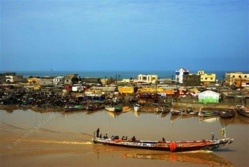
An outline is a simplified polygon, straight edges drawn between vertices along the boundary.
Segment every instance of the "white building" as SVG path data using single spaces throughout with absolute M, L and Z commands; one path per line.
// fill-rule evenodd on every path
M 59 77 L 55 77 L 53 80 L 53 84 L 55 85 L 59 85 L 64 83 L 64 76 L 57 76 Z
M 184 68 L 179 68 L 181 69 L 176 70 L 176 73 L 175 78 L 176 82 L 182 84 L 183 82 L 183 76 L 185 75 L 189 75 L 189 70 Z
M 220 95 L 219 93 L 213 91 L 207 90 L 208 91 L 201 92 L 198 94 L 198 98 L 199 102 L 204 103 L 219 103 Z
M 145 74 L 147 75 L 141 74 L 139 74 L 138 77 L 138 82 L 149 83 L 156 83 L 157 79 L 158 81 L 158 76 L 156 75 L 149 75 Z
M 12 74 L 6 75 L 5 78 L 7 80 L 4 80 L 8 83 L 14 83 L 22 80 L 23 78 L 23 76 L 19 76 L 14 73 Z

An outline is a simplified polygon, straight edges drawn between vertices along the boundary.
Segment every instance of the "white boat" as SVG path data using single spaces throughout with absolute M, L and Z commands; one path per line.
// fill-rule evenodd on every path
M 115 107 L 113 106 L 105 106 L 105 110 L 113 112 L 115 111 Z
M 138 104 L 137 103 L 134 107 L 134 111 L 136 112 L 140 110 L 140 105 Z

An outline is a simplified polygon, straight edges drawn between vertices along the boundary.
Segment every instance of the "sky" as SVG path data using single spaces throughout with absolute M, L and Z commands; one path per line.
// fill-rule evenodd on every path
M 0 0 L 0 71 L 110 71 L 161 70 L 165 71 L 186 68 L 192 70 L 206 70 L 249 71 L 249 0 L 139 0 L 26 0 Z

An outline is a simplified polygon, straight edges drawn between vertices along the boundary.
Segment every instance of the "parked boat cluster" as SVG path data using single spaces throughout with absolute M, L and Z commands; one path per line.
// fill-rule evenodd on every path
M 135 91 L 132 93 L 123 93 L 118 91 L 119 87 L 115 85 L 103 87 L 95 87 L 92 90 L 89 86 L 84 92 L 74 91 L 68 91 L 64 92 L 65 88 L 60 88 L 55 86 L 51 87 L 44 87 L 43 89 L 35 90 L 31 90 L 26 85 L 20 86 L 7 85 L 5 87 L 1 85 L 0 94 L 0 107 L 14 107 L 19 108 L 23 107 L 28 108 L 35 107 L 44 111 L 48 109 L 53 109 L 57 111 L 67 112 L 78 111 L 96 111 L 105 109 L 106 111 L 113 112 L 125 112 L 129 111 L 142 112 L 152 112 L 163 115 L 170 113 L 173 115 L 180 115 L 186 117 L 193 116 L 208 117 L 219 116 L 222 118 L 233 118 L 237 113 L 247 117 L 249 117 L 248 109 L 242 105 L 238 106 L 232 105 L 226 108 L 213 108 L 210 110 L 206 108 L 202 108 L 192 105 L 195 107 L 186 107 L 184 108 L 178 105 L 176 107 L 175 104 L 178 104 L 188 97 L 189 99 L 186 104 L 191 104 L 191 102 L 198 104 L 202 104 L 198 100 L 196 94 L 187 94 L 186 90 L 183 95 L 179 90 L 175 90 L 175 94 L 168 95 L 155 92 L 146 93 L 146 91 L 158 90 L 156 86 L 155 90 L 147 85 L 143 86 L 139 85 L 140 91 Z M 138 85 L 134 85 L 132 90 L 138 89 Z M 210 102 L 205 100 L 202 106 L 206 106 L 206 102 Z M 121 91 L 127 91 L 128 89 L 124 87 Z M 219 105 L 217 100 L 215 100 L 215 106 Z M 152 85 L 153 87 L 158 85 Z
M 183 118 L 194 117 L 198 117 L 204 119 L 219 117 L 223 119 L 227 119 L 232 118 L 236 116 L 236 114 L 247 117 L 249 118 L 249 109 L 243 106 L 239 105 L 235 106 L 237 107 L 231 108 L 224 108 L 220 109 L 214 108 L 200 108 L 199 111 L 192 109 L 194 108 L 189 107 L 185 109 L 180 109 L 166 108 L 162 110 L 159 109 L 156 113 L 162 117 L 164 117 L 168 114 L 170 113 L 172 117 L 172 119 L 175 119 L 180 116 Z M 133 110 L 137 110 L 139 109 L 135 109 Z

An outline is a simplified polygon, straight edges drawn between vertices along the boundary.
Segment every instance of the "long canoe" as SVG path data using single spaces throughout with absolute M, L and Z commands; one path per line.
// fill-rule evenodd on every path
M 175 152 L 191 151 L 200 150 L 213 150 L 224 146 L 230 144 L 234 141 L 234 139 L 228 138 L 217 139 L 211 140 L 206 140 L 186 141 L 160 141 L 140 140 L 130 140 L 118 139 L 118 137 L 110 138 L 105 138 L 95 137 L 92 139 L 93 143 L 100 144 L 101 144 L 124 147 L 135 148 L 143 149 L 156 150 L 168 151 Z

